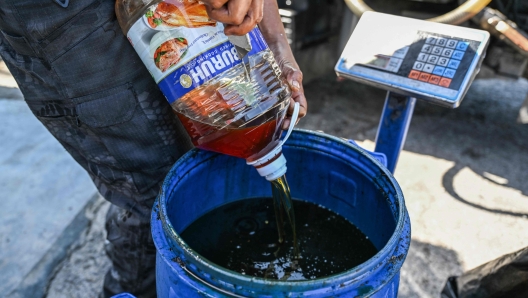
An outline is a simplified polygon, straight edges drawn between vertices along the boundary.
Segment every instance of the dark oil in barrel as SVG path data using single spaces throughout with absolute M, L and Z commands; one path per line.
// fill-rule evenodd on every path
M 286 236 L 281 244 L 278 240 L 277 223 L 274 214 L 273 198 L 252 198 L 229 203 L 207 213 L 191 224 L 181 235 L 188 245 L 205 258 L 220 266 L 246 275 L 276 280 L 309 280 L 332 275 L 351 269 L 367 260 L 376 254 L 377 250 L 367 237 L 349 221 L 332 211 L 312 203 L 293 199 L 293 207 L 296 211 L 297 240 L 299 245 L 299 259 L 295 255 L 292 236 L 291 225 L 285 225 Z

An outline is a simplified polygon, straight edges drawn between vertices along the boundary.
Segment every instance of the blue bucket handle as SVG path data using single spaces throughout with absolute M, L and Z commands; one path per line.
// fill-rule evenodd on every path
M 128 293 L 121 293 L 116 295 L 115 295 L 110 298 L 136 298 L 136 297 Z
M 383 153 L 370 151 L 363 148 L 357 144 L 354 140 L 350 139 L 347 139 L 348 143 L 352 144 L 359 147 L 363 149 L 369 154 L 383 165 L 386 167 L 387 167 L 388 163 L 386 155 Z

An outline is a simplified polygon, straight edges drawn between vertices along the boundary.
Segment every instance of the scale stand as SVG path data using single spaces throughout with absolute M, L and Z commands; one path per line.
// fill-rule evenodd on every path
M 489 42 L 489 33 L 485 31 L 413 19 L 373 12 L 366 12 L 361 18 L 350 38 L 335 68 L 337 75 L 343 77 L 388 91 L 376 138 L 375 152 L 383 153 L 387 156 L 388 169 L 393 173 L 404 144 L 417 98 L 422 100 L 450 108 L 458 107 L 479 70 Z

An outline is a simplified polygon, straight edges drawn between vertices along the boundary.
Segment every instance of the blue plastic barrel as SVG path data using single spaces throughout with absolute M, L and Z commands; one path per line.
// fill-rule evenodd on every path
M 254 168 L 246 165 L 244 160 L 215 153 L 198 150 L 191 151 L 177 162 L 166 177 L 152 214 L 152 232 L 157 251 L 156 273 L 158 297 L 330 297 L 397 297 L 400 269 L 407 254 L 410 242 L 410 223 L 401 190 L 391 173 L 363 149 L 333 136 L 310 131 L 296 130 L 283 148 L 288 168 L 287 177 L 293 197 L 325 206 L 348 219 L 367 235 L 379 251 L 376 255 L 364 263 L 350 270 L 324 278 L 305 281 L 275 281 L 242 275 L 218 266 L 199 255 L 180 238 L 179 233 L 204 214 L 222 205 L 245 198 L 271 196 L 270 183 L 259 176 Z

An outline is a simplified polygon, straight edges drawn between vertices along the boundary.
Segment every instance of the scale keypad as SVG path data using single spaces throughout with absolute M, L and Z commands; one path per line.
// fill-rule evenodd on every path
M 455 89 L 457 90 L 460 86 L 469 66 L 474 58 L 476 48 L 481 43 L 474 41 L 461 39 L 427 32 L 419 31 L 417 41 L 410 47 L 409 54 L 405 60 L 412 63 L 411 69 L 406 70 L 403 68 L 405 74 L 408 78 L 447 88 Z
M 425 43 L 422 47 L 417 59 L 413 67 L 408 76 L 409 78 L 441 86 L 446 88 L 450 86 L 462 59 L 469 45 L 468 41 L 454 39 L 450 39 L 434 36 L 429 36 L 425 38 Z
M 455 90 L 459 90 L 478 49 L 480 42 L 469 40 L 422 31 L 418 31 L 418 35 L 415 41 L 411 45 L 403 47 L 395 51 L 391 56 L 385 55 L 377 55 L 373 60 L 368 62 L 366 66 L 375 68 L 414 80 L 438 86 Z

